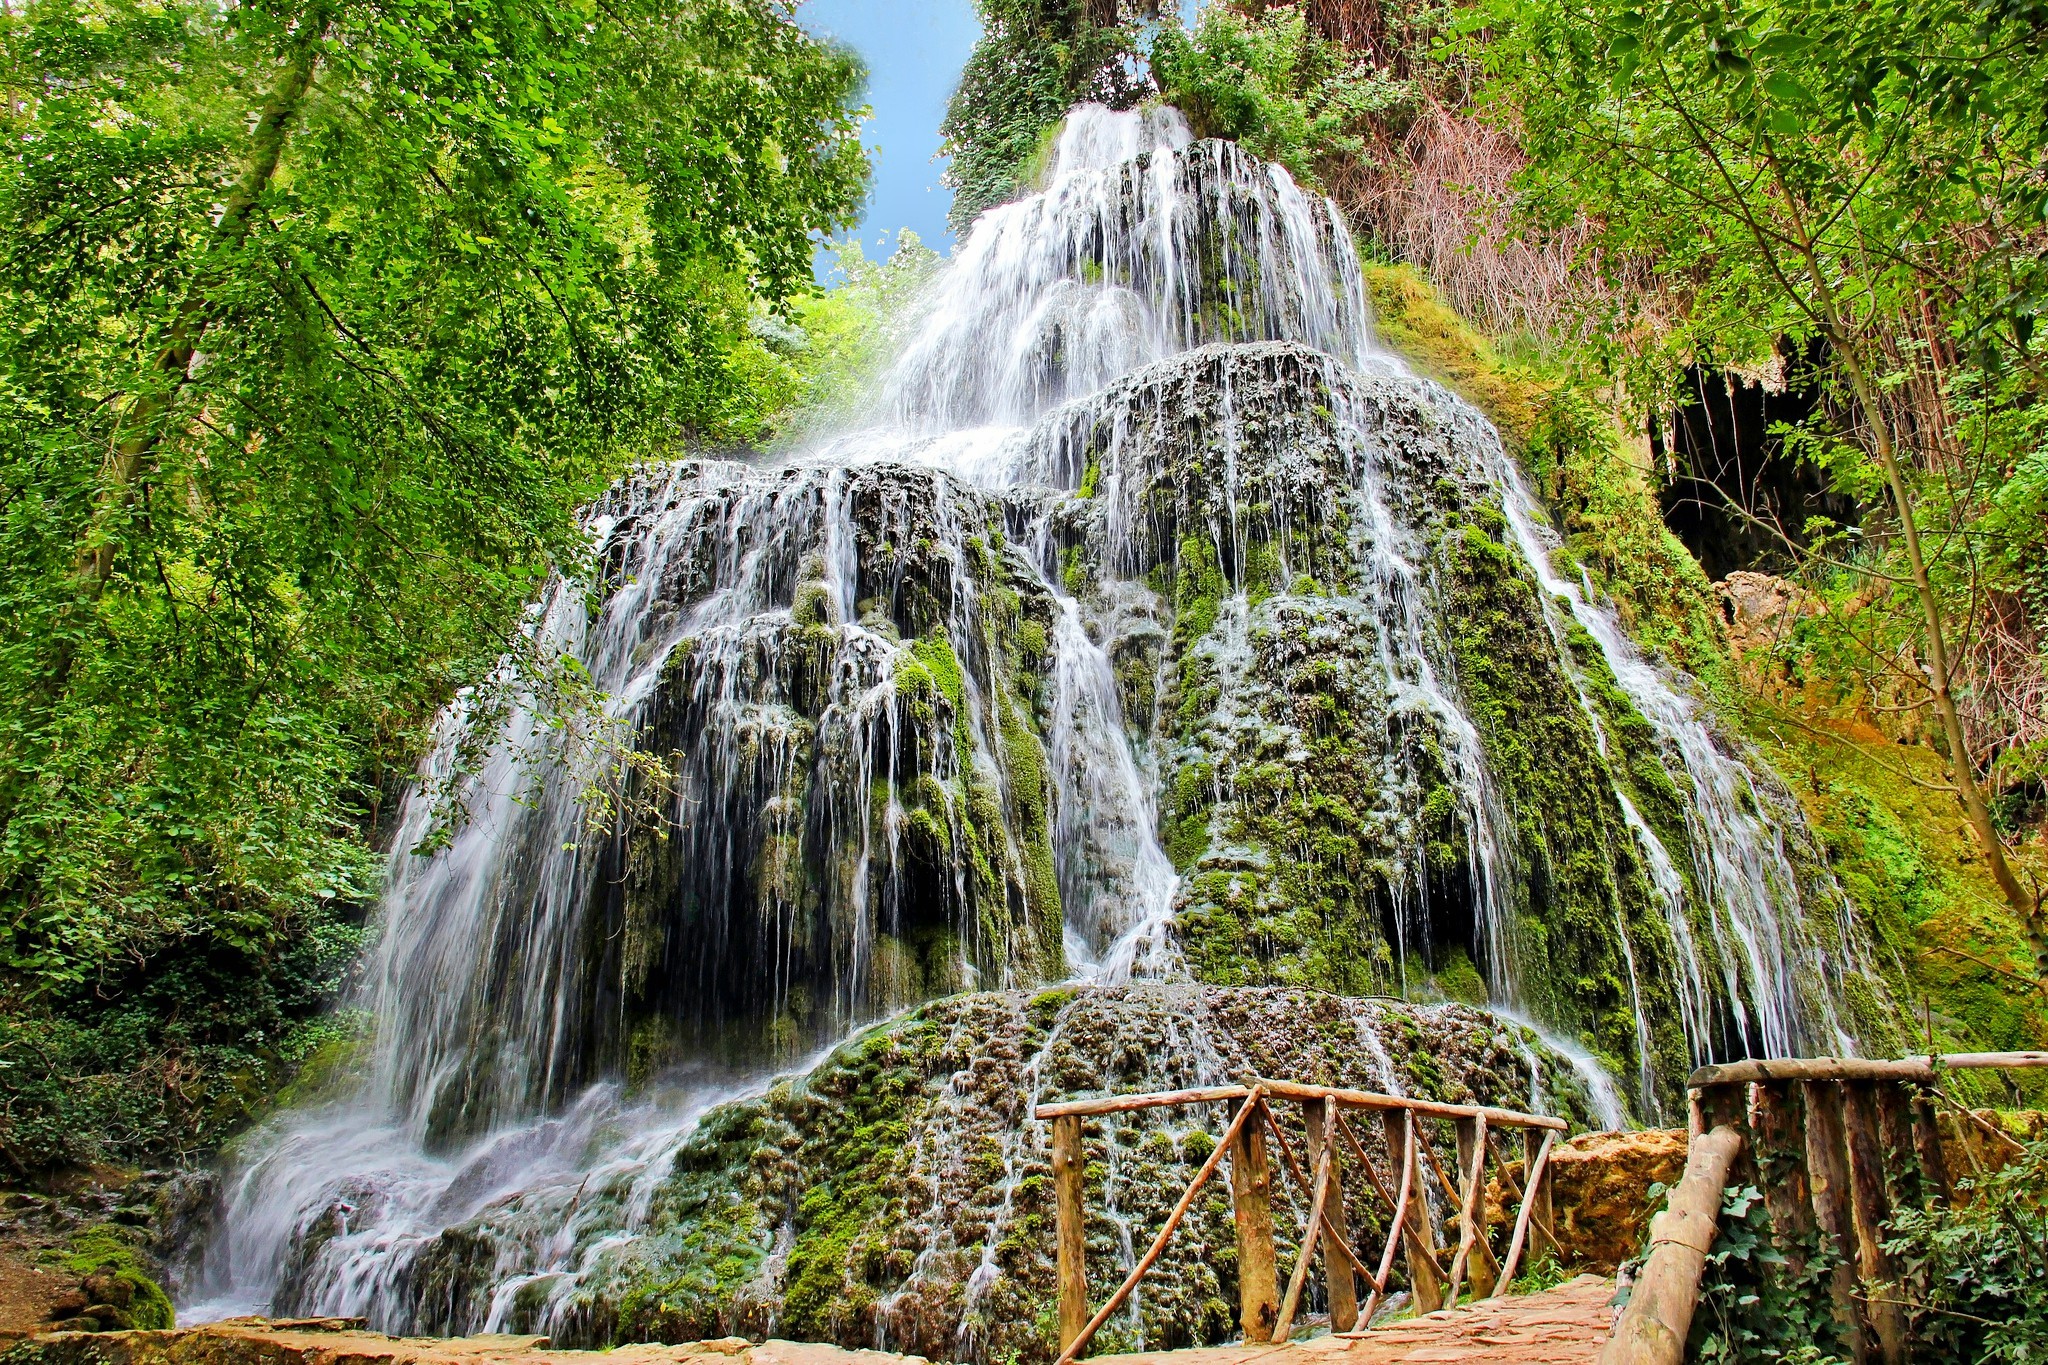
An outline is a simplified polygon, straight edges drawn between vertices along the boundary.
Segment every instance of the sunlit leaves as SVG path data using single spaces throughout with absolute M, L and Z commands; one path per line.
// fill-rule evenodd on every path
M 780 0 L 344 0 L 340 3 L 37 0 L 0 14 L 0 222 L 0 613 L 0 962 L 25 991 L 61 991 L 191 940 L 269 951 L 334 900 L 362 902 L 375 882 L 365 822 L 416 753 L 425 721 L 457 685 L 486 675 L 519 608 L 547 572 L 584 552 L 573 511 L 629 459 L 759 421 L 747 355 L 757 317 L 808 288 L 813 236 L 847 226 L 865 189 L 856 61 L 804 35 Z M 285 153 L 241 232 L 217 228 L 222 206 L 251 167 L 252 127 L 293 52 L 313 44 L 311 89 L 290 108 Z M 109 483 L 107 450 L 139 429 L 151 439 L 132 483 Z M 104 591 L 80 579 L 80 551 L 104 544 L 113 555 Z M 184 375 L 157 363 L 178 328 L 201 339 Z M 168 409 L 124 427 L 140 393 L 166 395 Z

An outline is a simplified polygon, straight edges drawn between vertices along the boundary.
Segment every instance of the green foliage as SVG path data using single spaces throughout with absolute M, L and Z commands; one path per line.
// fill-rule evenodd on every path
M 1732 693 L 1723 695 L 1724 711 L 1739 721 L 1800 801 L 1805 817 L 1877 945 L 1876 963 L 1893 979 L 1893 994 L 1910 1007 L 1914 1049 L 1924 1049 L 1923 1019 L 1940 1051 L 2018 1051 L 2048 1047 L 2048 1022 L 2036 990 L 2024 975 L 2028 948 L 1944 786 L 1942 760 L 1929 749 L 1892 743 L 1867 726 L 1804 720 L 1792 708 Z M 1804 668 L 1795 661 L 1791 680 L 1818 691 L 1833 679 L 1804 680 Z M 2008 1076 L 2036 1095 L 2044 1092 L 2024 1071 Z M 1956 1073 L 1949 1085 L 1968 1084 L 1968 1073 Z
M 1828 1292 L 1834 1257 L 1816 1238 L 1797 1250 L 1796 1262 L 1774 1243 L 1771 1222 L 1760 1191 L 1750 1185 L 1724 1190 L 1718 1233 L 1706 1260 L 1686 1358 L 1706 1362 L 1767 1361 L 1819 1365 L 1834 1365 L 1848 1357 Z
M 791 301 L 789 323 L 765 310 L 756 320 L 753 336 L 733 353 L 734 364 L 744 366 L 747 390 L 756 396 L 758 416 L 740 437 L 753 443 L 791 434 L 857 411 L 872 398 L 874 382 L 900 341 L 919 293 L 938 267 L 940 257 L 907 228 L 900 232 L 894 252 L 884 262 L 867 260 L 857 239 L 849 239 L 836 249 L 836 278 L 827 292 L 803 295 Z
M 361 930 L 333 908 L 323 906 L 281 922 L 274 947 L 255 953 L 203 934 L 158 947 L 145 960 L 99 975 L 94 989 L 29 1002 L 16 997 L 0 1010 L 0 1088 L 7 1095 L 0 1117 L 0 1160 L 19 1178 L 64 1165 L 100 1160 L 137 1164 L 203 1155 L 272 1103 L 272 1098 L 302 1063 L 332 1047 L 349 1026 L 317 1014 L 334 996 L 361 946 Z
M 1265 6 L 1253 16 L 1219 3 L 1204 7 L 1192 35 L 1173 24 L 1161 29 L 1149 57 L 1164 100 L 1182 109 L 1199 135 L 1232 139 L 1263 159 L 1283 164 L 1300 184 L 1327 189 L 1330 170 L 1367 155 L 1367 130 L 1411 115 L 1420 93 L 1413 81 L 1395 78 L 1312 31 L 1301 9 L 1288 5 Z
M 809 284 L 812 233 L 846 226 L 864 189 L 855 59 L 805 36 L 778 0 L 466 3 L 309 0 L 303 6 L 37 0 L 0 15 L 7 154 L 0 162 L 0 611 L 0 973 L 5 973 L 7 1062 L 56 1108 L 11 1105 L 0 1142 L 16 1164 L 185 1144 L 228 1104 L 222 1067 L 268 1066 L 324 979 L 325 948 L 372 897 L 380 873 L 366 840 L 443 700 L 489 671 L 522 607 L 551 568 L 576 566 L 585 550 L 574 510 L 630 459 L 680 440 L 744 438 L 762 422 L 748 350 L 761 318 Z M 123 1099 L 97 1128 L 90 1094 L 136 1067 L 166 1071 L 152 1118 Z M 193 1099 L 188 1062 L 211 1076 Z
M 1127 107 L 1144 88 L 1129 69 L 1136 52 L 1131 27 L 1119 22 L 1099 23 L 1089 0 L 975 0 L 984 30 L 965 67 L 941 127 L 944 153 L 952 158 L 946 178 L 955 191 L 949 219 L 960 230 L 984 209 L 1007 200 L 1046 164 L 1054 131 L 1072 105 L 1090 99 Z
M 1520 462 L 1565 539 L 1562 567 L 1584 567 L 1597 586 L 1612 597 L 1635 638 L 1689 670 L 1713 670 L 1722 656 L 1717 608 L 1703 570 L 1663 523 L 1640 438 L 1625 436 L 1614 415 L 1571 375 L 1508 359 L 1458 315 L 1413 267 L 1365 262 L 1362 268 L 1382 340 L 1488 414 Z
M 1531 1258 L 1518 1273 L 1507 1293 L 1511 1295 L 1522 1295 L 1544 1292 L 1569 1282 L 1576 1273 L 1562 1265 L 1552 1251 L 1547 1248 L 1539 1255 Z
M 1993 1173 L 1959 1182 L 1959 1200 L 1951 1207 L 1895 1213 L 1887 1246 L 1906 1286 L 1924 1287 L 1919 1294 L 1904 1289 L 1912 1334 L 1928 1358 L 1955 1361 L 2033 1363 L 2048 1359 L 2048 1142 L 2034 1142 L 2021 1159 Z
M 2048 517 L 2043 517 L 2043 398 L 2048 396 L 2048 343 L 2034 326 L 2048 271 L 2039 243 L 2048 218 L 2048 189 L 2038 172 L 2048 148 L 2048 48 L 2038 8 L 1943 1 L 1754 0 L 1733 6 L 1689 0 L 1487 0 L 1467 16 L 1473 58 L 1486 64 L 1497 114 L 1517 129 L 1531 162 L 1519 181 L 1531 221 L 1544 228 L 1587 227 L 1587 256 L 1612 287 L 1582 301 L 1593 354 L 1651 411 L 1665 407 L 1681 365 L 1755 364 L 1781 354 L 1821 356 L 1822 411 L 1791 437 L 1791 449 L 1872 510 L 1858 531 L 1820 521 L 1784 528 L 1813 542 L 1812 585 L 1840 607 L 1828 620 L 1864 664 L 1931 647 L 1898 522 L 1910 516 L 1927 546 L 1928 576 L 1963 667 L 1974 761 L 2014 783 L 2038 774 L 2035 710 L 2048 591 Z M 1904 467 L 1894 488 L 1875 432 L 1893 435 Z

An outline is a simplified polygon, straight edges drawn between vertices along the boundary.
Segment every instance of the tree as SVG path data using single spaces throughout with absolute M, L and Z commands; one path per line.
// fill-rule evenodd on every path
M 0 896 L 7 996 L 49 1005 L 121 995 L 179 953 L 228 952 L 272 964 L 337 905 L 368 901 L 379 879 L 369 840 L 385 789 L 410 768 L 431 715 L 456 687 L 485 673 L 540 580 L 583 554 L 575 510 L 630 460 L 758 424 L 742 354 L 758 315 L 810 287 L 812 237 L 851 225 L 865 189 L 858 61 L 797 29 L 783 0 L 36 0 L 0 14 L 7 151 L 0 163 L 0 497 Z
M 956 190 L 949 218 L 962 231 L 983 210 L 1008 199 L 1044 165 L 1053 133 L 1073 104 L 1093 100 L 1124 108 L 1144 93 L 1149 83 L 1133 70 L 1136 54 L 1131 26 L 1120 16 L 1123 9 L 1144 9 L 1114 0 L 975 0 L 984 30 L 965 67 L 941 127 L 945 153 L 952 158 L 946 179 Z
M 1648 268 L 1675 323 L 1654 333 L 1615 318 L 1616 362 L 1647 399 L 1676 358 L 1711 364 L 1742 363 L 1819 343 L 1833 399 L 1833 424 L 1804 433 L 1805 447 L 1843 489 L 1883 509 L 1860 538 L 1825 525 L 1802 551 L 1811 568 L 1870 585 L 1889 611 L 1878 628 L 1910 636 L 1921 665 L 1901 671 L 1935 715 L 1959 800 L 1998 884 L 2028 930 L 2041 976 L 2048 980 L 2048 914 L 2016 872 L 1985 795 L 1982 768 L 1992 756 L 1970 741 L 1959 704 L 1960 651 L 1991 593 L 2048 603 L 2048 532 L 2013 512 L 2042 506 L 2041 404 L 2048 382 L 2032 320 L 2046 282 L 2043 82 L 2048 79 L 2048 9 L 2031 2 L 1977 6 L 1945 0 L 1766 0 L 1727 5 L 1690 0 L 1490 0 L 1468 16 L 1466 30 L 1489 75 L 1495 112 L 1518 128 L 1533 164 L 1522 179 L 1535 219 L 1554 227 L 1586 217 L 1597 226 L 1589 245 L 1613 271 Z M 1880 642 L 1852 632 L 1874 668 L 1901 668 Z

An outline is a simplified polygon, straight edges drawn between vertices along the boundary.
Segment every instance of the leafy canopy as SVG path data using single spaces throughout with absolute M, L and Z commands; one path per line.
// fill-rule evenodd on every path
M 366 837 L 418 749 L 427 720 L 456 687 L 484 675 L 541 578 L 584 553 L 574 510 L 633 457 L 756 431 L 765 419 L 747 358 L 763 318 L 809 288 L 813 236 L 850 226 L 865 190 L 858 61 L 796 28 L 782 0 L 32 0 L 0 14 L 0 615 L 0 968 L 14 1002 L 106 999 L 166 953 L 230 951 L 262 970 L 338 907 L 366 902 L 379 878 Z
M 1120 5 L 1096 0 L 975 0 L 984 31 L 971 54 L 941 126 L 945 151 L 951 158 L 947 181 L 956 189 L 949 219 L 961 229 L 984 209 L 1007 200 L 1041 168 L 1055 130 L 1073 104 L 1093 100 L 1124 108 L 1144 93 L 1148 83 L 1136 70 L 1136 37 L 1133 27 L 1119 18 Z
M 2041 725 L 2000 691 L 2016 673 L 2040 676 L 2039 640 L 2048 636 L 2048 348 L 2035 324 L 2048 288 L 2048 7 L 2035 0 L 1743 0 L 1481 0 L 1464 19 L 1470 55 L 1485 66 L 1495 113 L 1518 131 L 1530 163 L 1519 183 L 1531 218 L 1548 229 L 1591 223 L 1586 254 L 1617 286 L 1598 306 L 1603 360 L 1653 412 L 1669 404 L 1671 380 L 1686 364 L 1745 365 L 1782 355 L 1818 355 L 1826 403 L 1792 441 L 1841 490 L 1876 509 L 1860 530 L 1819 523 L 1785 530 L 1816 545 L 1816 584 L 1842 605 L 1843 641 L 1863 668 L 1924 692 L 1927 675 L 1895 659 L 1941 647 L 1915 583 L 1922 571 L 1902 529 L 1909 518 L 1924 548 L 1925 574 L 1946 629 L 1969 735 L 1961 762 L 2039 782 Z M 1998 637 L 2034 639 L 2033 658 L 2013 662 Z M 1895 445 L 1901 468 L 1896 488 L 1885 455 Z
M 1299 183 L 1327 189 L 1332 167 L 1369 156 L 1367 131 L 1412 112 L 1417 93 L 1414 81 L 1394 77 L 1312 30 L 1301 8 L 1274 4 L 1253 15 L 1217 3 L 1204 8 L 1192 33 L 1170 24 L 1157 35 L 1149 57 L 1164 100 L 1180 108 L 1200 135 L 1235 140 L 1258 157 L 1284 165 Z

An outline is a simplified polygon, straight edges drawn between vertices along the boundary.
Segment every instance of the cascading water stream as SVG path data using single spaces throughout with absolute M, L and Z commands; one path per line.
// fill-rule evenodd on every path
M 385 1329 L 574 1331 L 590 1277 L 634 1257 L 654 1195 L 702 1115 L 819 1046 L 940 995 L 1068 981 L 1183 981 L 1204 969 L 1183 950 L 1181 919 L 1246 902 L 1250 939 L 1279 941 L 1287 907 L 1261 883 L 1298 866 L 1380 893 L 1374 923 L 1346 951 L 1391 985 L 1466 943 L 1504 1017 L 1525 1006 L 1524 923 L 1539 911 L 1519 833 L 1448 654 L 1435 561 L 1445 505 L 1500 501 L 1566 667 L 1563 614 L 1584 628 L 1663 745 L 1659 759 L 1693 798 L 1678 859 L 1614 783 L 1663 923 L 1614 919 L 1634 1000 L 1639 1102 L 1654 1090 L 1636 938 L 1662 929 L 1685 976 L 1677 1009 L 1696 1059 L 1712 1051 L 1717 1004 L 1745 1046 L 1785 1050 L 1835 1027 L 1830 1000 L 1792 979 L 1801 890 L 1744 770 L 1591 596 L 1555 573 L 1528 495 L 1485 421 L 1376 344 L 1356 251 L 1336 209 L 1227 142 L 1195 141 L 1171 109 L 1071 114 L 1043 190 L 986 213 L 932 287 L 864 425 L 776 461 L 694 459 L 635 472 L 592 510 L 596 582 L 555 584 L 528 624 L 535 656 L 573 658 L 606 700 L 603 724 L 565 727 L 539 706 L 488 719 L 469 699 L 450 708 L 402 821 L 365 996 L 377 1027 L 361 1089 L 327 1107 L 283 1116 L 241 1154 L 187 1319 L 253 1309 L 364 1316 Z M 1362 855 L 1301 830 L 1262 844 L 1242 831 L 1280 809 L 1318 810 L 1377 839 Z M 891 1301 L 909 1313 L 957 1252 L 936 1232 Z M 420 1269 L 454 1228 L 480 1291 L 458 1294 Z M 1221 1080 L 1197 1016 L 1158 1070 Z M 1341 800 L 1311 777 L 1333 740 L 1361 735 Z M 931 1188 L 973 1178 L 963 1152 L 916 1153 Z M 1033 1127 L 1003 1147 L 1000 1208 L 1013 1197 Z M 661 761 L 617 776 L 607 725 Z M 970 1311 L 995 1270 L 997 1213 L 966 1292 Z M 1361 1046 L 1399 1084 L 1378 1020 L 1358 1015 Z M 1723 993 L 1711 1000 L 1694 925 L 1718 945 Z M 1620 1103 L 1579 1051 L 1600 1116 L 1617 1120 Z M 441 840 L 444 790 L 460 796 L 468 818 Z M 592 823 L 591 781 L 612 783 L 612 818 Z
M 1692 799 L 1685 807 L 1698 895 L 1687 898 L 1668 851 L 1619 786 L 1616 790 L 1631 829 L 1642 843 L 1657 901 L 1664 908 L 1686 977 L 1679 995 L 1694 1061 L 1707 1060 L 1707 999 L 1686 910 L 1688 902 L 1703 905 L 1721 950 L 1726 996 L 1743 1049 L 1765 1056 L 1795 1055 L 1821 1045 L 1854 1056 L 1856 1042 L 1840 1024 L 1829 979 L 1834 972 L 1870 974 L 1843 914 L 1833 920 L 1839 932 L 1830 955 L 1817 962 L 1792 950 L 1829 952 L 1823 944 L 1790 942 L 1783 928 L 1802 901 L 1798 880 L 1779 830 L 1761 815 L 1753 772 L 1719 748 L 1695 705 L 1628 641 L 1613 610 L 1597 602 L 1585 584 L 1573 582 L 1554 571 L 1531 495 L 1511 460 L 1496 461 L 1509 526 L 1544 590 L 1594 639 L 1620 687 L 1657 733 L 1664 750 L 1658 757 L 1675 778 L 1682 775 Z M 1794 978 L 1799 966 L 1817 970 L 1823 989 L 1801 993 Z M 1805 1026 L 1805 999 L 1818 1006 L 1820 1037 Z

